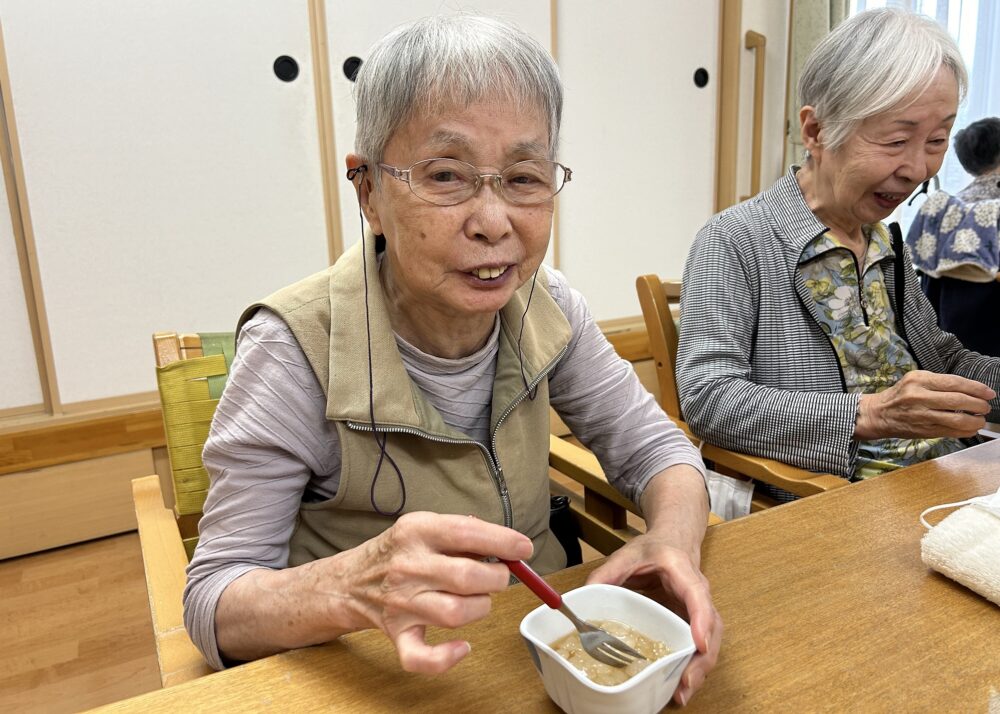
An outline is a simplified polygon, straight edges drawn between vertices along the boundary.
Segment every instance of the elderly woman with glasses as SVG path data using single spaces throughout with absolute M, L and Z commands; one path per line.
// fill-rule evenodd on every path
M 954 336 L 941 331 L 920 287 L 897 225 L 888 228 L 882 221 L 942 165 L 959 100 L 966 88 L 966 73 L 958 48 L 944 30 L 931 19 L 891 9 L 862 13 L 844 22 L 820 43 L 806 62 L 799 86 L 801 135 L 808 154 L 802 166 L 793 166 L 771 189 L 714 217 L 698 234 L 685 268 L 677 376 L 682 408 L 693 431 L 713 444 L 856 480 L 962 449 L 984 424 L 984 417 L 1000 418 L 1000 361 L 966 350 Z
M 459 15 L 430 18 L 396 30 L 375 45 L 357 77 L 357 152 L 347 158 L 347 172 L 372 233 L 327 270 L 280 291 L 247 310 L 240 323 L 237 354 L 203 457 L 212 480 L 185 594 L 185 621 L 193 639 L 214 667 L 329 640 L 355 630 L 378 627 L 392 639 L 405 670 L 443 673 L 470 653 L 467 642 L 425 643 L 426 626 L 458 627 L 486 616 L 491 594 L 508 587 L 509 571 L 499 560 L 527 560 L 543 574 L 564 567 L 567 555 L 549 527 L 548 456 L 550 405 L 598 456 L 612 484 L 641 506 L 649 528 L 595 570 L 590 580 L 661 589 L 689 615 L 698 649 L 675 697 L 682 703 L 698 688 L 717 657 L 722 627 L 698 565 L 709 508 L 699 453 L 663 413 L 602 335 L 582 298 L 559 273 L 542 265 L 552 227 L 553 199 L 570 179 L 571 171 L 555 161 L 563 93 L 556 67 L 542 46 L 514 27 L 487 18 Z

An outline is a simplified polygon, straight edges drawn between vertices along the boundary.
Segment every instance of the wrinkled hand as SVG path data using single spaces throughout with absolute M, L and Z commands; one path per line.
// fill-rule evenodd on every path
M 989 401 L 996 397 L 996 392 L 982 383 L 955 375 L 916 370 L 908 373 L 896 384 L 880 393 L 862 395 L 854 437 L 860 441 L 889 437 L 906 438 L 969 437 L 974 435 L 985 426 L 985 417 L 990 411 Z
M 486 617 L 490 610 L 490 593 L 500 592 L 508 586 L 509 570 L 501 563 L 487 563 L 477 559 L 486 555 L 509 560 L 528 559 L 533 552 L 530 538 L 513 530 L 470 517 L 429 513 L 411 513 L 401 517 L 386 531 L 354 550 L 356 556 L 333 576 L 349 584 L 350 606 L 364 621 L 358 625 L 382 629 L 395 644 L 403 670 L 431 674 L 446 672 L 470 652 L 470 643 L 458 639 L 430 646 L 425 640 L 426 625 L 456 628 Z
M 673 699 L 683 706 L 703 683 L 708 673 L 715 665 L 718 658 L 723 632 L 723 623 L 712 602 L 708 582 L 699 569 L 700 558 L 696 549 L 693 554 L 676 543 L 671 530 L 661 529 L 637 537 L 611 555 L 603 565 L 593 571 L 587 582 L 622 585 L 662 601 L 688 619 L 697 651 L 682 675 L 680 684 Z

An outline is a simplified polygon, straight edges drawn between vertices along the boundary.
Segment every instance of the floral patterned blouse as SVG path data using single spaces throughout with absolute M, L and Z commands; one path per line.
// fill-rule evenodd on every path
M 861 270 L 852 251 L 828 232 L 819 235 L 805 247 L 799 261 L 799 270 L 816 304 L 821 327 L 831 340 L 839 360 L 848 391 L 854 393 L 877 393 L 893 385 L 917 366 L 906 343 L 897 332 L 894 311 L 890 303 L 880 262 L 894 256 L 887 228 L 882 223 L 862 227 L 870 244 Z M 860 443 L 858 463 L 853 480 L 866 478 L 963 449 L 963 442 L 950 438 L 914 439 L 885 438 Z
M 1000 199 L 1000 171 L 982 175 L 976 178 L 966 187 L 956 194 L 957 197 L 966 202 L 974 202 L 987 200 Z
M 981 283 L 993 283 L 1000 267 L 1000 237 L 998 233 L 1000 214 L 1000 189 L 995 199 L 967 200 L 974 195 L 984 195 L 989 188 L 989 182 L 976 181 L 957 195 L 952 196 L 942 190 L 929 195 L 910 225 L 907 241 L 911 248 L 915 268 L 933 278 L 945 277 Z

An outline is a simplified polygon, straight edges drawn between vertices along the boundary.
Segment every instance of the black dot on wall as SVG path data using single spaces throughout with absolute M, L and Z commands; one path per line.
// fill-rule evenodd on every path
M 351 81 L 355 81 L 358 72 L 362 64 L 361 58 L 355 56 L 351 56 L 346 59 L 343 64 L 343 71 L 345 76 Z
M 273 69 L 276 76 L 281 80 L 286 82 L 290 82 L 297 78 L 299 71 L 299 66 L 295 59 L 289 56 L 282 56 L 278 57 L 274 62 Z
M 698 68 L 695 72 L 693 77 L 695 85 L 699 88 L 704 88 L 708 83 L 709 79 L 709 75 L 706 69 L 702 68 Z

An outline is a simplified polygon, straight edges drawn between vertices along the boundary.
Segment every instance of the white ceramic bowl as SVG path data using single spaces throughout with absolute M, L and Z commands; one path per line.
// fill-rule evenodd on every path
M 543 605 L 529 613 L 521 622 L 520 630 L 551 699 L 568 714 L 597 714 L 627 712 L 655 714 L 668 704 L 695 649 L 689 625 L 674 613 L 652 600 L 627 589 L 611 585 L 593 584 L 570 591 L 563 595 L 565 602 L 582 620 L 616 620 L 626 624 L 652 639 L 663 641 L 672 653 L 654 662 L 629 680 L 614 686 L 598 685 L 554 651 L 550 645 L 573 630 L 572 624 L 561 613 Z

